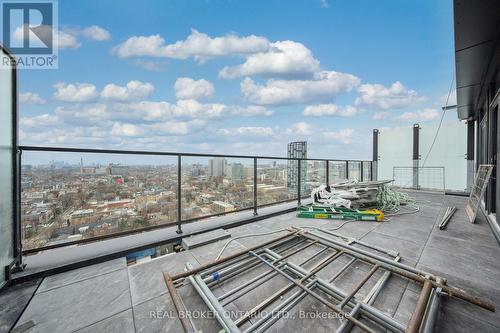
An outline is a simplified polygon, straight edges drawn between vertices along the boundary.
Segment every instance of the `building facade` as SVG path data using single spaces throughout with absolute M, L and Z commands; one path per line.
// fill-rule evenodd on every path
M 298 188 L 299 174 L 298 162 L 293 160 L 288 160 L 287 171 L 287 185 L 288 189 L 297 192 Z M 292 142 L 287 145 L 287 158 L 307 158 L 307 141 L 299 141 L 297 142 Z M 302 161 L 300 167 L 300 187 L 302 192 L 305 187 L 306 182 L 307 168 L 307 161 Z
M 497 239 L 500 243 L 500 230 L 496 212 L 500 210 L 500 187 L 497 180 L 500 176 L 498 165 L 498 150 L 500 146 L 499 124 L 500 120 L 499 106 L 500 94 L 500 2 L 495 0 L 476 1 L 472 0 L 454 0 L 455 53 L 457 104 L 457 113 L 460 120 L 467 121 L 468 127 L 467 153 L 469 177 L 473 176 L 479 165 L 484 164 L 494 165 L 493 173 L 487 189 L 483 204 L 483 208 L 488 217 L 491 228 Z

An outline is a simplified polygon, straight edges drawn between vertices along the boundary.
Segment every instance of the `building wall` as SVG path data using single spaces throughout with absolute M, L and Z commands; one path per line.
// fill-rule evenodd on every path
M 287 149 L 287 158 L 307 158 L 307 142 L 302 141 L 300 142 L 292 142 L 288 144 Z M 298 177 L 298 165 L 297 161 L 292 160 L 288 160 L 287 173 L 287 187 L 293 191 L 297 191 Z M 301 188 L 302 192 L 304 191 L 306 182 L 307 172 L 307 162 L 303 161 L 301 164 L 301 169 L 300 173 L 301 181 Z

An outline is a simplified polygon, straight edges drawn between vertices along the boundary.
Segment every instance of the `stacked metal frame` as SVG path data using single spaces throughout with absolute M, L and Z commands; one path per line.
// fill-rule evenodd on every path
M 335 332 L 348 332 L 355 326 L 367 332 L 376 332 L 377 327 L 392 332 L 433 332 L 435 325 L 442 295 L 458 298 L 491 311 L 495 311 L 495 305 L 489 301 L 473 296 L 462 290 L 447 285 L 445 279 L 401 263 L 398 253 L 352 239 L 321 228 L 292 228 L 285 235 L 194 269 L 188 263 L 186 272 L 173 276 L 164 271 L 165 281 L 185 332 L 198 332 L 196 326 L 181 313 L 186 310 L 176 288 L 190 283 L 213 314 L 225 332 L 241 332 L 243 324 L 247 324 L 243 332 L 264 332 L 274 324 L 288 311 L 298 304 L 307 296 L 313 297 L 335 313 L 340 321 Z M 404 325 L 372 305 L 392 274 L 423 285 L 408 325 Z M 225 314 L 224 306 L 247 293 L 258 285 L 278 275 L 288 280 L 289 284 L 278 290 L 234 321 Z M 368 264 L 372 267 L 350 292 L 346 292 L 335 285 L 335 280 L 356 262 Z M 261 264 L 269 269 L 217 297 L 209 288 L 215 285 L 238 275 L 242 275 Z M 351 259 L 341 267 L 339 271 L 327 280 L 318 276 L 319 272 L 342 256 L 346 256 Z M 320 250 L 303 262 L 298 264 L 290 261 L 290 257 L 314 245 L 320 246 Z M 357 294 L 380 269 L 383 273 L 363 299 Z M 311 262 L 316 263 L 311 269 L 305 269 L 304 265 Z M 271 311 L 263 310 L 274 305 Z M 263 314 L 255 320 L 255 315 Z M 288 293 L 298 288 L 293 294 Z

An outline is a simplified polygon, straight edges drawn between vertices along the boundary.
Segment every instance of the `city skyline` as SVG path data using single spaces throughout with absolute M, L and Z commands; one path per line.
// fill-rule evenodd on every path
M 180 211 L 182 220 L 194 219 L 251 208 L 255 205 L 267 205 L 297 199 L 297 187 L 289 185 L 289 167 L 285 160 L 259 160 L 255 171 L 253 161 L 247 164 L 220 157 L 210 158 L 206 164 L 183 162 L 181 169 L 181 178 L 179 184 L 176 164 L 160 165 L 131 165 L 110 163 L 87 165 L 80 156 L 80 164 L 71 164 L 60 161 L 49 165 L 23 165 L 21 179 L 21 224 L 23 247 L 28 249 L 144 228 L 178 223 L 178 199 L 182 200 Z M 313 188 L 326 181 L 324 162 L 308 160 L 308 168 L 301 183 L 303 195 L 307 195 Z M 330 171 L 330 180 L 340 180 L 344 175 L 332 164 Z M 257 197 L 254 197 L 254 185 L 257 184 Z M 179 185 L 181 192 L 178 196 Z

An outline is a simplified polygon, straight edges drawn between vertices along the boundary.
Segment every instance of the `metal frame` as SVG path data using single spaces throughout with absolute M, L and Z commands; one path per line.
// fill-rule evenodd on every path
M 240 327 L 256 314 L 261 313 L 262 317 L 252 323 L 244 332 L 264 332 L 283 316 L 285 312 L 297 305 L 305 296 L 309 295 L 322 303 L 339 316 L 340 325 L 335 332 L 349 332 L 355 325 L 367 332 L 376 332 L 365 322 L 357 318 L 361 315 L 391 332 L 433 332 L 438 312 L 441 295 L 458 298 L 491 311 L 495 311 L 495 305 L 488 300 L 473 296 L 462 290 L 447 285 L 444 279 L 413 267 L 401 264 L 398 253 L 344 237 L 321 228 L 290 228 L 288 233 L 282 236 L 194 269 L 187 263 L 187 271 L 173 276 L 164 271 L 164 279 L 185 332 L 198 332 L 197 328 L 184 315 L 187 310 L 175 288 L 191 284 L 226 332 L 241 332 Z M 423 285 L 408 326 L 403 325 L 374 307 L 373 303 L 392 273 Z M 224 315 L 224 306 L 247 293 L 277 275 L 282 276 L 291 283 L 272 294 L 235 321 Z M 335 280 L 357 260 L 373 267 L 348 293 L 335 286 Z M 242 275 L 257 266 L 266 266 L 270 269 L 240 284 L 235 288 L 217 297 L 211 292 L 210 287 L 238 275 Z M 346 256 L 352 259 L 327 281 L 316 274 L 342 256 Z M 298 265 L 290 260 L 293 255 L 312 246 L 318 246 L 322 249 Z M 364 299 L 358 299 L 357 293 L 373 276 L 379 269 L 385 271 Z M 302 266 L 313 260 L 317 263 L 308 270 Z M 283 296 L 294 288 L 299 290 L 284 300 Z M 362 247 L 389 255 L 390 259 L 372 251 L 367 251 Z M 358 243 L 356 247 L 351 244 Z
M 412 186 L 404 186 L 398 185 L 393 183 L 394 186 L 402 188 L 408 188 L 416 190 L 438 191 L 441 192 L 440 190 L 422 187 L 420 184 L 420 170 L 438 169 L 442 170 L 443 179 L 442 186 L 443 186 L 442 191 L 444 193 L 446 192 L 445 171 L 445 166 L 426 166 L 422 167 L 418 166 L 393 166 L 393 182 L 396 181 L 395 177 L 397 169 L 404 170 L 412 170 Z
M 11 101 L 12 99 L 12 108 L 11 112 L 12 122 L 12 158 L 11 156 L 13 173 L 12 181 L 13 193 L 12 191 L 13 209 L 13 219 L 12 223 L 13 227 L 13 256 L 14 258 L 10 264 L 4 268 L 5 278 L 5 283 L 9 282 L 12 272 L 22 268 L 21 232 L 20 195 L 20 153 L 17 148 L 18 144 L 18 86 L 17 67 L 14 55 L 8 48 L 1 44 L 0 45 L 0 51 L 4 54 L 11 60 L 12 90 Z

